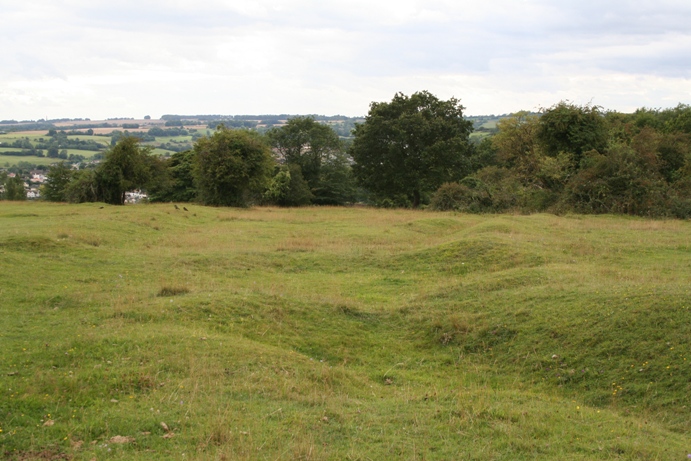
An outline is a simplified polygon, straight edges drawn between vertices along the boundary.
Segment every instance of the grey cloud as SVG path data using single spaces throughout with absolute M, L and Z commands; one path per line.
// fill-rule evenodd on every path
M 341 94 L 342 103 L 352 108 L 354 100 L 363 99 L 354 113 L 363 113 L 372 97 L 418 86 L 464 96 L 474 91 L 482 95 L 484 105 L 500 92 L 503 105 L 513 91 L 520 100 L 537 95 L 554 95 L 556 100 L 570 92 L 594 96 L 598 76 L 657 76 L 666 88 L 631 88 L 631 96 L 643 98 L 642 91 L 670 96 L 676 91 L 669 82 L 690 77 L 691 67 L 691 3 L 667 1 L 593 1 L 501 0 L 469 3 L 450 0 L 423 0 L 327 2 L 304 0 L 255 0 L 251 2 L 211 0 L 202 3 L 151 1 L 96 2 L 84 0 L 67 0 L 59 4 L 37 1 L 30 6 L 18 3 L 4 10 L 0 20 L 0 45 L 4 52 L 5 67 L 0 68 L 0 95 L 10 81 L 54 79 L 83 82 L 95 95 L 104 88 L 111 92 L 113 104 L 127 100 L 133 83 L 139 81 L 138 98 L 152 104 L 170 94 L 179 94 L 177 104 L 209 106 L 247 98 L 246 112 L 253 101 L 264 101 L 288 112 L 302 101 L 307 113 L 311 104 L 325 105 L 324 94 Z M 574 86 L 572 79 L 584 75 L 592 89 Z M 220 89 L 199 89 L 201 80 L 204 86 L 229 82 Z M 347 112 L 334 105 L 334 112 Z

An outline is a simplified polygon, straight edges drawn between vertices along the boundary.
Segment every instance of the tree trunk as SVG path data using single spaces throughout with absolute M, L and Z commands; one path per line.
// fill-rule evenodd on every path
M 420 203 L 420 193 L 418 190 L 414 190 L 413 193 L 413 208 L 417 209 L 419 207 Z

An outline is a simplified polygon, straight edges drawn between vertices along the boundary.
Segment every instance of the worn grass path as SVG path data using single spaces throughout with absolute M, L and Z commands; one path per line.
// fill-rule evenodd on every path
M 606 216 L 473 216 L 419 211 L 348 208 L 238 209 L 147 205 L 122 207 L 0 202 L 0 456 L 9 459 L 276 459 L 665 460 L 684 459 L 691 450 L 691 347 L 691 223 Z

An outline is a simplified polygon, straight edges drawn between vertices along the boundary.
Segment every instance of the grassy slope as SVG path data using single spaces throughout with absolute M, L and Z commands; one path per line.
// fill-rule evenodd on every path
M 468 216 L 424 212 L 326 208 L 237 210 L 191 207 L 188 213 L 168 205 L 112 207 L 0 203 L 0 318 L 0 451 L 12 458 L 42 452 L 67 454 L 77 459 L 563 459 L 683 459 L 688 451 L 691 357 L 687 341 L 691 331 L 691 223 L 614 217 Z M 132 436 L 135 442 L 118 446 L 108 442 L 113 435 Z M 175 296 L 156 296 L 165 286 L 183 292 Z M 163 420 L 176 436 L 164 440 Z

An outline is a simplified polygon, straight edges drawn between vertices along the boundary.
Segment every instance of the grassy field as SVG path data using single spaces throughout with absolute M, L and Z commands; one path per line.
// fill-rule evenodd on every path
M 100 136 L 78 135 L 71 135 L 66 137 L 72 140 L 93 141 L 99 144 L 105 148 L 110 146 L 111 139 L 110 137 Z
M 20 162 L 26 162 L 37 165 L 49 165 L 63 161 L 68 161 L 66 160 L 46 157 L 28 156 L 20 156 L 2 155 L 2 148 L 0 148 L 0 166 L 4 167 L 16 165 Z M 68 155 L 71 154 L 80 155 L 84 156 L 87 160 L 94 156 L 98 152 L 72 149 L 66 149 Z
M 166 155 L 170 156 L 176 153 L 175 151 L 172 151 L 164 149 L 158 148 L 156 148 L 151 152 L 155 155 Z
M 691 386 L 691 223 L 608 216 L 473 216 L 421 211 L 352 208 L 238 209 L 164 205 L 113 206 L 0 202 L 0 421 L 0 459 L 271 460 L 465 459 L 470 460 L 682 460 L 691 452 Z
M 483 138 L 490 136 L 490 133 L 486 132 L 474 132 L 470 134 L 469 139 L 472 141 L 480 142 Z
M 43 142 L 48 140 L 49 136 L 47 135 L 47 131 L 30 131 L 28 132 L 16 132 L 4 134 L 0 134 L 0 142 L 7 142 L 11 143 L 19 139 L 28 139 L 32 142 Z
M 58 160 L 56 159 L 46 157 L 26 156 L 16 156 L 2 155 L 2 151 L 0 151 L 0 167 L 7 167 L 11 166 L 16 165 L 20 162 L 26 162 L 37 165 L 50 165 L 56 162 Z

